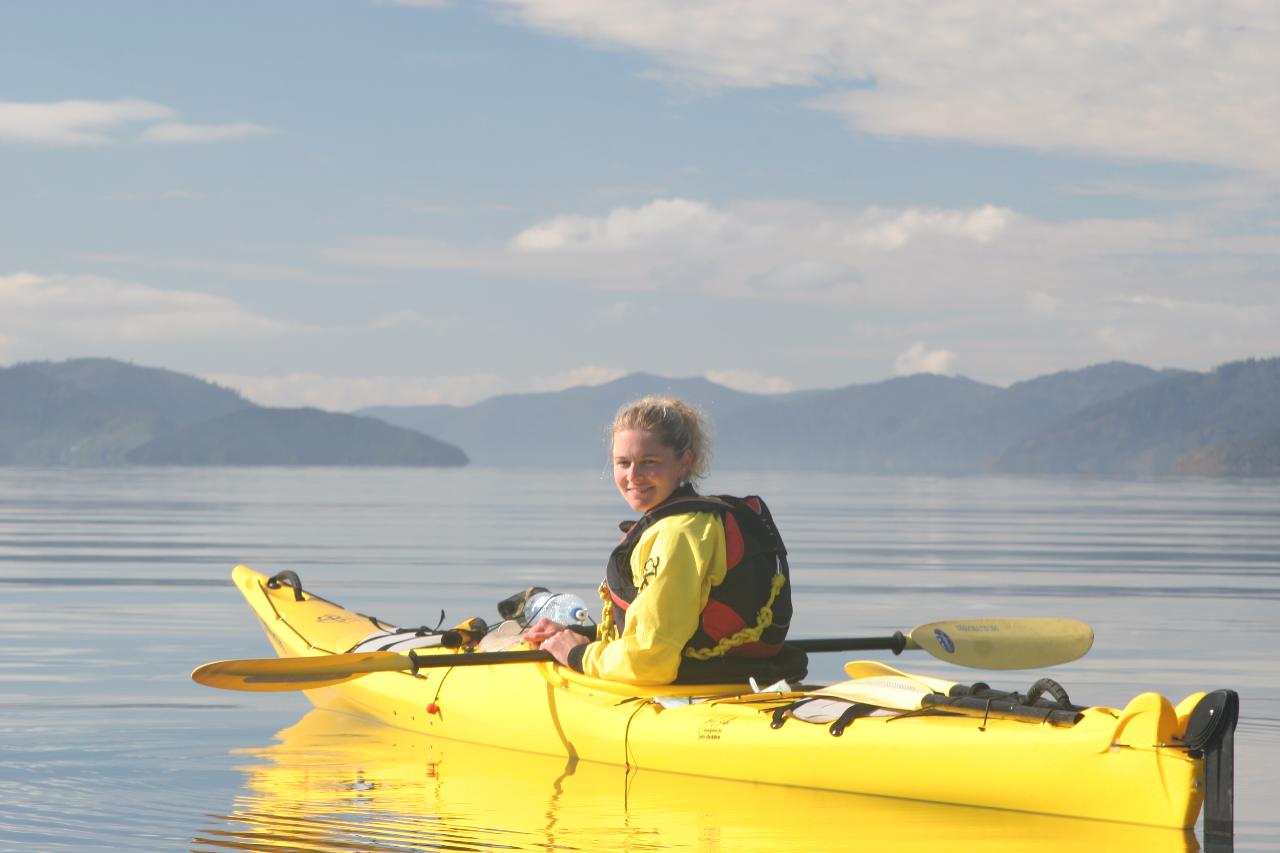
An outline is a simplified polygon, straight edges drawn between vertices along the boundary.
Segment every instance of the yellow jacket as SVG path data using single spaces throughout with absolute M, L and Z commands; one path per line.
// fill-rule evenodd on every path
M 700 616 L 707 603 L 711 588 L 723 581 L 727 570 L 724 526 L 717 513 L 701 512 L 668 516 L 657 521 L 642 534 L 629 560 L 632 577 L 638 593 L 628 608 L 621 637 L 601 638 L 585 646 L 580 659 L 582 672 L 595 677 L 638 684 L 664 684 L 674 681 L 681 662 L 683 649 L 698 628 Z

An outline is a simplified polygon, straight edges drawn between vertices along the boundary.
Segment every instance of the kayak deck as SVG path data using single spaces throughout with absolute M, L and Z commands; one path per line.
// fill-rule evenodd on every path
M 742 684 L 637 686 L 591 678 L 551 663 L 529 664 L 430 668 L 412 672 L 381 672 L 306 692 L 315 706 L 356 714 L 385 724 L 458 741 L 623 766 L 752 782 L 1178 828 L 1194 826 L 1204 801 L 1205 755 L 1182 741 L 1205 694 L 1195 693 L 1175 705 L 1156 693 L 1142 693 L 1121 709 L 1093 707 L 1080 710 L 1072 726 L 936 711 L 906 713 L 877 712 L 849 719 L 840 729 L 794 717 L 786 710 L 802 699 L 839 698 L 840 685 L 756 694 Z M 270 585 L 266 576 L 241 565 L 232 574 L 281 658 L 345 653 L 369 635 L 395 628 L 288 585 Z M 419 649 L 418 655 L 459 655 L 467 652 L 436 647 Z

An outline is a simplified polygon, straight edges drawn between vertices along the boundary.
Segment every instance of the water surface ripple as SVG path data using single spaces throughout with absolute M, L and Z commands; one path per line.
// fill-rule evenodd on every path
M 321 595 L 399 624 L 435 623 L 440 614 L 493 618 L 495 601 L 536 582 L 592 598 L 625 509 L 600 471 L 129 468 L 92 470 L 0 468 L 0 851 L 341 850 L 829 850 L 858 826 L 871 839 L 883 827 L 902 849 L 1019 849 L 1060 837 L 1086 844 L 1079 825 L 945 807 L 707 782 L 708 808 L 677 798 L 678 783 L 616 768 L 582 767 L 510 752 L 478 757 L 450 748 L 316 716 L 300 694 L 222 694 L 190 683 L 189 670 L 210 659 L 269 656 L 270 649 L 228 576 L 239 561 L 266 571 L 293 569 Z M 1274 650 L 1280 647 L 1280 483 L 1260 481 L 856 477 L 730 472 L 715 475 L 708 491 L 764 494 L 790 547 L 799 637 L 880 635 L 937 619 L 991 615 L 1068 616 L 1092 623 L 1098 640 L 1089 656 L 1052 672 L 1077 701 L 1115 705 L 1148 688 L 1179 698 L 1196 690 L 1232 686 L 1243 695 L 1236 768 L 1237 850 L 1274 849 L 1280 822 L 1271 803 L 1280 765 L 1280 704 Z M 1116 830 L 1097 844 L 1114 849 L 1197 849 L 1196 837 Z M 845 656 L 814 656 L 811 677 L 835 680 Z M 992 682 L 1025 689 L 1037 673 L 970 673 Z M 892 663 L 957 679 L 940 661 L 906 656 Z M 528 790 L 514 787 L 503 766 L 518 761 Z

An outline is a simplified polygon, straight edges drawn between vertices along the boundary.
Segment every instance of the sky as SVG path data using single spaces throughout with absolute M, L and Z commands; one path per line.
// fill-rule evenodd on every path
M 372 404 L 471 403 L 493 396 L 604 382 L 635 371 L 708 379 L 755 393 L 832 388 L 928 371 L 1000 385 L 1113 360 L 1202 371 L 1241 358 L 1280 356 L 1280 3 L 1271 1 L 1150 3 L 863 0 L 225 0 L 218 2 L 0 0 L 0 364 L 103 356 L 197 375 L 236 389 L 259 404 L 349 411 Z

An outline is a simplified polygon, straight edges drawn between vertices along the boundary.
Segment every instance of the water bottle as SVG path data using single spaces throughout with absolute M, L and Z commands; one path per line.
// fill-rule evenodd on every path
M 554 593 L 545 591 L 536 593 L 526 601 L 524 611 L 524 622 L 526 626 L 534 624 L 541 618 L 546 618 L 563 625 L 588 625 L 590 618 L 586 603 L 576 595 L 568 593 Z

